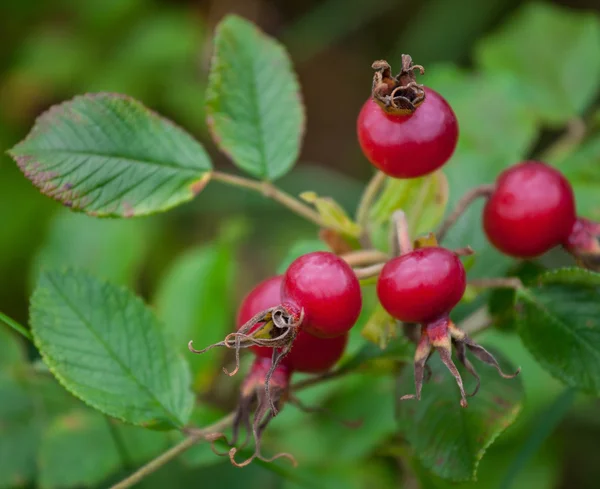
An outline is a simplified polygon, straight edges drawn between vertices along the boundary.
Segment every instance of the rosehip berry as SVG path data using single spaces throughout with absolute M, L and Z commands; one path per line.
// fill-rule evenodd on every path
M 333 253 L 327 252 L 312 252 L 298 258 L 292 263 L 284 274 L 281 292 L 281 299 L 284 304 L 294 306 L 299 310 L 304 309 L 304 319 L 301 328 L 315 336 L 326 338 L 330 338 L 342 335 L 348 332 L 356 322 L 360 313 L 362 305 L 361 289 L 358 280 L 351 267 L 344 261 Z
M 541 162 L 533 161 L 525 161 L 509 168 L 502 173 L 497 180 L 495 189 L 485 206 L 483 216 L 484 229 L 489 239 L 495 247 L 504 253 L 518 258 L 531 258 L 542 254 L 567 240 L 576 220 L 574 195 L 570 184 L 559 171 Z
M 464 268 L 458 256 L 454 253 L 444 248 L 438 247 L 424 247 L 395 258 L 386 263 L 380 274 L 377 284 L 377 292 L 381 304 L 391 316 L 405 322 L 423 323 L 428 322 L 448 313 L 461 299 L 466 287 L 466 276 Z
M 329 370 L 341 358 L 347 343 L 348 335 L 344 334 L 333 338 L 318 338 L 301 329 L 295 339 L 290 352 L 282 359 L 282 363 L 294 371 L 309 373 L 317 373 Z M 258 313 L 281 303 L 281 288 L 283 280 L 283 275 L 272 277 L 261 282 L 245 297 L 240 306 L 237 318 L 237 325 L 238 329 Z M 271 359 L 274 350 L 267 347 L 251 346 L 252 351 L 259 357 Z M 252 330 L 259 328 L 262 323 L 258 323 Z
M 446 163 L 453 154 L 458 138 L 458 124 L 455 114 L 445 99 L 432 89 L 424 88 L 426 96 L 424 100 L 411 115 L 390 115 L 371 98 L 363 106 L 357 121 L 358 139 L 363 152 L 372 164 L 387 175 L 397 178 L 415 178 L 431 173 Z

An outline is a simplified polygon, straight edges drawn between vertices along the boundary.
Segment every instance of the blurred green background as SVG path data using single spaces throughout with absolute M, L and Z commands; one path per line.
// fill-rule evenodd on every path
M 568 152 L 556 147 L 546 156 L 567 173 L 577 191 L 580 214 L 600 218 L 600 151 L 598 99 L 600 72 L 599 4 L 596 0 L 527 4 L 512 0 L 433 0 L 418 2 L 394 0 L 215 0 L 211 1 L 107 0 L 5 0 L 0 3 L 0 149 L 2 153 L 26 135 L 37 115 L 51 105 L 85 92 L 104 91 L 128 93 L 183 126 L 204 142 L 219 169 L 235 170 L 209 141 L 204 121 L 203 100 L 214 26 L 226 13 L 239 13 L 282 41 L 289 50 L 300 79 L 308 120 L 301 161 L 279 184 L 292 194 L 307 190 L 334 197 L 351 213 L 372 170 L 361 154 L 355 135 L 356 116 L 370 89 L 372 60 L 386 58 L 395 66 L 404 52 L 428 69 L 421 81 L 441 92 L 455 107 L 462 130 L 457 153 L 446 169 L 453 203 L 474 184 L 490 182 L 502 168 L 527 156 L 541 154 L 570 125 L 584 122 L 590 130 L 579 148 Z M 317 237 L 314 227 L 267 200 L 247 192 L 212 184 L 194 201 L 162 215 L 132 220 L 99 220 L 70 212 L 39 193 L 6 155 L 0 153 L 0 310 L 26 325 L 28 300 L 39 267 L 73 265 L 88 268 L 100 276 L 132 287 L 157 309 L 184 347 L 191 333 L 198 344 L 214 342 L 232 327 L 237 302 L 254 283 L 275 272 L 290 248 L 308 246 Z M 425 473 L 398 437 L 393 414 L 394 381 L 374 367 L 355 376 L 305 392 L 304 399 L 326 405 L 343 418 L 365 418 L 362 429 L 351 431 L 321 417 L 302 414 L 290 406 L 274 421 L 266 442 L 269 450 L 291 451 L 298 457 L 300 469 L 256 464 L 240 471 L 201 445 L 144 481 L 139 487 L 276 488 L 300 487 L 347 488 L 443 488 L 455 486 Z M 35 380 L 36 392 L 0 393 L 0 404 L 22 413 L 21 430 L 0 431 L 0 487 L 105 487 L 176 441 L 176 435 L 156 434 L 109 423 L 68 395 L 36 364 Z M 484 335 L 482 341 L 502 349 L 522 369 L 527 398 L 519 421 L 497 440 L 481 463 L 478 483 L 464 483 L 458 487 L 498 488 L 508 473 L 513 488 L 597 488 L 600 472 L 598 401 L 576 400 L 537 365 L 508 326 Z M 207 407 L 195 413 L 204 424 L 234 405 L 237 382 L 220 374 L 221 353 L 192 358 L 196 386 Z M 508 263 L 489 249 L 479 229 L 476 209 L 457 225 L 450 242 L 472 246 L 483 254 L 473 269 L 474 275 L 505 273 Z M 36 361 L 36 351 L 0 327 L 0 357 L 14 355 Z M 70 453 L 72 464 L 61 466 L 52 456 L 62 449 Z M 544 267 L 569 262 L 559 253 L 543 259 Z M 350 348 L 354 352 L 363 343 L 357 327 Z M 527 444 L 539 440 L 542 449 L 527 451 Z

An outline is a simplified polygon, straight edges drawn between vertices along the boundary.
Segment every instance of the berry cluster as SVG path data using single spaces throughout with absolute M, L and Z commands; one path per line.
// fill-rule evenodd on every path
M 466 355 L 467 350 L 483 362 L 494 367 L 504 379 L 517 376 L 504 374 L 492 354 L 475 342 L 449 319 L 452 309 L 461 301 L 467 285 L 466 271 L 459 256 L 473 252 L 469 247 L 453 251 L 439 245 L 450 227 L 472 201 L 479 197 L 488 198 L 483 213 L 483 227 L 491 243 L 503 253 L 520 258 L 534 258 L 560 244 L 586 266 L 598 265 L 600 225 L 576 216 L 574 195 L 568 181 L 556 170 L 541 162 L 526 161 L 510 168 L 500 175 L 494 185 L 485 185 L 468 192 L 435 235 L 414 242 L 409 235 L 405 215 L 400 209 L 392 217 L 391 228 L 394 245 L 392 254 L 370 250 L 379 259 L 368 268 L 370 275 L 377 275 L 377 295 L 384 310 L 399 322 L 421 326 L 414 360 L 415 392 L 400 399 L 420 399 L 429 356 L 436 350 L 458 384 L 462 408 L 468 405 L 462 378 L 452 359 L 452 344 L 456 350 L 457 358 L 477 381 L 472 397 L 479 389 L 479 376 Z M 286 401 L 295 400 L 289 384 L 293 372 L 318 373 L 330 370 L 343 354 L 350 330 L 358 319 L 363 304 L 358 276 L 366 278 L 365 269 L 353 269 L 348 262 L 353 260 L 330 252 L 313 252 L 297 258 L 281 276 L 274 276 L 258 284 L 242 301 L 237 318 L 237 329 L 222 341 L 203 350 L 189 350 L 200 354 L 217 345 L 236 350 L 236 368 L 229 375 L 238 372 L 240 348 L 249 348 L 257 357 L 242 386 L 239 405 L 234 422 L 232 446 L 236 444 L 240 425 L 253 432 L 256 449 L 251 458 L 239 464 L 234 459 L 237 447 L 228 452 L 234 465 L 245 465 L 260 455 L 260 440 L 265 427 Z M 358 140 L 367 159 L 384 174 L 393 178 L 413 178 L 429 174 L 441 168 L 452 156 L 458 139 L 458 124 L 454 112 L 442 96 L 416 82 L 415 72 L 425 72 L 421 66 L 413 64 L 410 56 L 403 54 L 400 74 L 392 76 L 390 64 L 376 60 L 371 96 L 363 106 L 358 118 Z M 250 412 L 253 405 L 257 407 L 251 424 Z

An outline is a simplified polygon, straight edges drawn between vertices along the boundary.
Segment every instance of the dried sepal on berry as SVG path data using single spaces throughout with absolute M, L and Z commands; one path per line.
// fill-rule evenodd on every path
M 228 456 L 232 464 L 239 468 L 249 465 L 255 458 L 269 463 L 279 458 L 287 458 L 296 466 L 296 461 L 292 454 L 282 452 L 268 458 L 264 457 L 261 452 L 261 443 L 263 434 L 270 421 L 277 414 L 272 409 L 272 405 L 276 406 L 279 411 L 288 399 L 291 371 L 287 366 L 280 364 L 274 368 L 270 359 L 257 357 L 241 387 L 239 400 L 232 425 L 232 438 L 229 442 L 224 433 L 216 433 L 211 436 L 212 448 L 213 452 L 221 456 Z M 236 453 L 247 445 L 249 436 L 243 443 L 238 444 L 241 427 L 248 435 L 251 431 L 254 442 L 254 453 L 244 461 L 239 462 L 235 460 Z M 225 453 L 218 451 L 215 446 L 215 442 L 220 439 L 224 439 L 231 448 Z M 270 393 L 266 393 L 266 380 L 270 372 Z
M 564 244 L 565 249 L 574 256 L 580 266 L 595 271 L 600 271 L 600 223 L 579 217 L 577 218 L 570 234 L 567 240 Z
M 420 65 L 414 65 L 410 55 L 403 54 L 401 71 L 395 76 L 392 75 L 391 67 L 388 62 L 384 60 L 380 60 L 373 62 L 372 67 L 375 71 L 372 87 L 372 97 L 387 113 L 397 115 L 408 115 L 413 113 L 416 109 L 425 99 L 425 91 L 422 85 L 417 83 L 415 73 L 418 70 L 420 74 L 424 74 L 424 68 Z
M 415 353 L 414 364 L 415 388 L 417 393 L 402 396 L 399 400 L 420 399 L 425 374 L 427 370 L 427 361 L 435 349 L 438 352 L 442 361 L 454 377 L 460 390 L 461 398 L 460 403 L 462 407 L 468 407 L 467 397 L 472 397 L 478 392 L 480 385 L 480 378 L 474 367 L 466 356 L 467 349 L 483 362 L 494 367 L 503 378 L 511 379 L 520 373 L 520 368 L 513 374 L 505 374 L 492 354 L 475 342 L 463 331 L 454 324 L 447 315 L 421 326 L 421 336 Z M 465 391 L 462 378 L 452 359 L 452 343 L 455 347 L 458 359 L 477 380 L 477 384 L 472 393 L 468 394 Z

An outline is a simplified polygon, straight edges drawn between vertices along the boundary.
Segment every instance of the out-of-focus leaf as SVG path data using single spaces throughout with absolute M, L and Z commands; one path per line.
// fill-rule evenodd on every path
M 424 385 L 421 401 L 404 401 L 399 403 L 398 411 L 400 430 L 411 445 L 416 456 L 424 466 L 442 478 L 458 481 L 471 480 L 475 478 L 478 465 L 486 450 L 505 429 L 512 424 L 522 407 L 523 387 L 519 377 L 510 380 L 501 378 L 495 370 L 485 365 L 478 365 L 478 372 L 481 376 L 481 389 L 475 397 L 470 398 L 468 408 L 462 408 L 459 403 L 460 396 L 456 382 L 435 353 L 429 361 L 432 369 L 432 379 Z M 414 375 L 411 369 L 405 369 L 401 377 L 399 387 L 401 394 L 414 393 Z M 469 391 L 473 386 L 470 374 L 463 369 L 459 369 Z M 498 356 L 502 365 L 508 363 Z
M 158 315 L 166 323 L 166 331 L 172 340 L 174 348 L 183 355 L 192 367 L 195 388 L 201 389 L 219 370 L 216 366 L 217 350 L 203 355 L 194 355 L 188 351 L 188 342 L 193 339 L 195 347 L 199 349 L 222 340 L 228 333 L 234 330 L 234 322 L 235 306 L 232 301 L 236 269 L 235 255 L 231 244 L 216 242 L 205 247 L 193 249 L 179 256 L 173 263 L 160 283 L 154 299 Z
M 326 245 L 320 240 L 300 240 L 293 244 L 288 250 L 285 256 L 277 268 L 277 274 L 283 274 L 294 260 L 305 254 L 317 251 L 327 251 L 328 249 Z
M 298 157 L 304 126 L 304 114 L 299 87 L 288 55 L 284 47 L 272 38 L 266 36 L 251 23 L 237 16 L 229 15 L 217 27 L 214 40 L 215 52 L 211 68 L 206 98 L 206 109 L 209 127 L 219 148 L 227 154 L 238 167 L 256 177 L 265 180 L 274 180 L 282 176 L 290 170 Z
M 146 254 L 150 234 L 149 221 L 145 220 L 124 221 L 118 220 L 98 220 L 82 214 L 76 214 L 65 210 L 54 217 L 45 243 L 39 251 L 34 263 L 34 278 L 43 269 L 73 267 L 85 269 L 112 282 L 122 284 L 132 285 Z
M 555 124 L 564 123 L 570 118 L 580 114 L 595 97 L 600 87 L 600 18 L 594 13 L 584 13 L 537 2 L 524 5 L 520 11 L 496 33 L 480 43 L 476 52 L 479 64 L 491 75 L 509 74 L 518 80 L 517 95 L 523 105 L 545 121 Z M 482 112 L 490 122 L 489 113 Z M 507 141 L 505 133 L 500 139 Z
M 329 197 L 320 197 L 314 192 L 303 192 L 300 196 L 303 200 L 314 205 L 326 225 L 330 226 L 334 229 L 338 230 L 349 236 L 356 237 L 360 235 L 360 228 L 347 214 L 336 201 Z
M 114 425 L 113 439 L 122 445 L 119 450 L 119 454 L 123 463 L 138 465 L 144 463 L 152 458 L 157 456 L 168 449 L 172 444 L 169 437 L 170 433 L 155 431 L 110 420 Z
M 130 217 L 163 211 L 193 198 L 208 181 L 211 163 L 203 147 L 188 134 L 168 120 L 161 117 L 130 97 L 116 94 L 100 93 L 81 96 L 53 107 L 39 117 L 27 138 L 10 150 L 10 155 L 14 158 L 25 175 L 45 194 L 72 208 L 96 216 Z
M 73 488 L 98 484 L 121 467 L 121 462 L 117 448 L 104 416 L 99 413 L 88 410 L 75 410 L 54 419 L 43 435 L 39 451 L 39 465 L 40 469 L 39 480 L 41 489 Z
M 561 269 L 541 275 L 535 286 L 517 291 L 516 302 L 518 331 L 523 342 L 539 362 L 554 376 L 568 385 L 598 395 L 600 390 L 600 274 L 580 269 Z
M 397 325 L 396 320 L 392 318 L 383 308 L 380 304 L 377 304 L 369 319 L 368 319 L 361 331 L 361 335 L 366 339 L 383 350 L 388 346 L 389 342 L 397 337 Z
M 7 374 L 0 371 L 0 488 L 9 489 L 26 485 L 33 478 L 35 471 L 35 456 L 39 445 L 40 426 L 36 416 L 35 406 L 33 397 L 24 384 Z
M 85 273 L 72 271 L 64 273 L 54 271 L 42 273 L 31 301 L 31 322 L 35 343 L 52 372 L 70 392 L 98 410 L 131 423 L 157 428 L 181 427 L 187 422 L 193 403 L 193 395 L 189 387 L 191 382 L 188 366 L 166 341 L 158 320 L 140 299 L 127 290 L 99 280 Z
M 221 463 L 222 459 L 211 450 L 210 443 L 206 442 L 196 445 L 182 455 L 182 462 L 191 467 L 207 466 Z M 206 406 L 199 405 L 193 410 L 190 422 L 195 426 L 202 427 L 208 426 L 222 418 L 225 414 L 220 410 Z
M 18 337 L 11 331 L 1 324 L 0 325 L 0 371 L 5 368 L 10 368 L 19 365 L 25 358 L 23 347 L 20 343 Z M 2 322 L 2 318 L 0 316 L 0 323 Z

